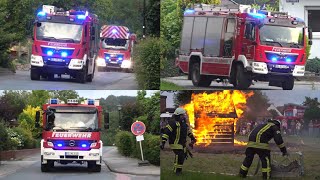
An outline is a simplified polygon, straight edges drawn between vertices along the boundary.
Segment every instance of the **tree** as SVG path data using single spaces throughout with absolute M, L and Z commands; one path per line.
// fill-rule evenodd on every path
M 36 112 L 41 110 L 40 106 L 34 107 L 33 107 L 30 105 L 28 105 L 19 116 L 18 120 L 19 122 L 19 127 L 20 127 L 27 130 L 33 134 L 31 135 L 35 138 L 39 138 L 41 134 L 41 128 L 36 128 L 35 125 L 35 120 Z M 40 113 L 40 127 L 42 127 L 42 113 Z
M 178 91 L 174 98 L 174 102 L 175 106 L 179 106 L 184 105 L 188 103 L 190 103 L 192 94 L 193 94 L 193 91 Z
M 149 0 L 149 2 L 146 9 L 146 30 L 148 35 L 153 35 L 157 37 L 161 36 L 160 35 L 160 1 L 158 0 Z
M 3 97 L 2 95 L 0 98 L 0 118 L 1 118 L 5 121 L 9 121 L 13 119 L 17 119 L 19 115 L 23 110 L 25 107 L 27 103 L 28 95 L 29 97 L 30 93 L 26 91 L 4 91 Z
M 43 104 L 47 103 L 48 99 L 50 99 L 50 95 L 49 91 L 45 90 L 33 90 L 31 94 L 28 98 L 28 104 L 32 106 L 33 107 L 37 107 L 37 106 L 41 107 Z
M 267 110 L 270 105 L 268 97 L 260 91 L 256 90 L 258 91 L 254 91 L 254 95 L 253 95 L 247 99 L 247 108 L 244 114 L 245 119 L 252 120 L 256 120 L 260 115 L 260 113 L 264 113 Z
M 319 106 L 320 104 L 318 100 L 318 98 L 315 98 L 305 97 L 305 101 L 303 103 L 304 107 L 305 105 L 306 107 L 304 114 L 304 119 L 305 119 L 304 123 L 304 127 L 307 127 L 309 123 L 311 120 L 320 119 L 320 110 Z
M 121 128 L 121 130 L 130 131 L 131 131 L 131 126 L 135 118 L 139 116 L 139 114 L 137 110 L 137 104 L 125 104 L 122 108 L 120 120 L 119 125 Z
M 67 99 L 78 99 L 80 98 L 78 94 L 75 90 L 54 90 L 52 91 L 48 91 L 50 92 L 50 96 L 53 98 L 57 98 L 62 101 L 67 102 Z

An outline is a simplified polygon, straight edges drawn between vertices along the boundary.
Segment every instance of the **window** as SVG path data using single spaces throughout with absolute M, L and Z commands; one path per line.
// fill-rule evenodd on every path
M 235 19 L 227 19 L 227 31 L 225 32 L 229 33 L 233 33 L 235 29 Z
M 315 32 L 320 32 L 320 25 L 319 21 L 320 17 L 320 10 L 308 10 L 308 26 L 311 27 L 312 31 Z
M 251 40 L 255 40 L 255 27 L 254 23 L 247 23 L 245 29 L 245 38 Z

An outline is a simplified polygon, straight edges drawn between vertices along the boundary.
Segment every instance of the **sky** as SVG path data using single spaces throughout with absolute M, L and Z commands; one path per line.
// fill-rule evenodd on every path
M 320 101 L 320 93 L 319 91 L 311 90 L 293 90 L 289 91 L 279 90 L 263 90 L 262 92 L 266 94 L 268 97 L 270 101 L 270 103 L 272 103 L 276 106 L 281 106 L 288 103 L 302 104 L 305 99 L 306 96 L 309 97 L 313 98 L 317 97 Z M 166 104 L 168 108 L 173 107 L 174 107 L 174 103 L 173 99 L 174 97 L 174 93 L 170 92 L 166 92 L 162 91 L 161 94 L 167 96 L 167 102 Z
M 136 96 L 138 91 L 139 90 L 76 90 L 78 93 L 80 97 L 82 97 L 92 99 L 98 99 L 102 97 L 105 98 L 109 96 L 109 95 L 122 96 Z M 156 90 L 147 90 L 147 95 L 145 96 L 149 97 L 152 96 L 155 92 L 159 92 Z M 0 96 L 3 92 L 3 90 L 0 90 Z

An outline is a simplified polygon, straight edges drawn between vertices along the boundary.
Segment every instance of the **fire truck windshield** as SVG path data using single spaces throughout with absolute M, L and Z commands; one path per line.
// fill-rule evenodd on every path
M 48 22 L 40 22 L 42 23 L 37 23 L 36 28 L 36 36 L 37 40 L 53 41 L 58 42 L 80 43 L 82 35 L 83 30 L 81 25 L 71 24 L 56 23 Z
M 260 40 L 261 44 L 266 45 L 273 46 L 288 47 L 299 48 L 303 47 L 304 43 L 303 38 L 304 31 L 303 27 L 295 27 L 297 28 L 292 27 L 274 26 L 269 25 L 265 25 L 260 28 Z
M 51 115 L 47 117 L 47 130 L 64 131 L 76 130 L 81 131 L 93 131 L 98 129 L 98 117 L 97 112 L 95 108 L 73 107 L 55 107 L 53 108 L 55 109 L 51 108 L 49 109 L 55 112 Z
M 129 40 L 125 39 L 119 39 L 107 38 L 103 40 L 102 47 L 105 49 L 110 49 L 108 48 L 115 49 L 126 49 L 128 48 L 128 44 Z

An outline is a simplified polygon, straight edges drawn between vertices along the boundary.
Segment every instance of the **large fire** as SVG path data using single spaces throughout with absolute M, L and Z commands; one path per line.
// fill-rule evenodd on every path
M 208 94 L 207 93 L 197 94 L 192 94 L 191 102 L 183 106 L 186 110 L 189 118 L 189 122 L 194 134 L 197 139 L 197 145 L 203 145 L 207 146 L 213 143 L 229 143 L 233 143 L 243 145 L 247 144 L 244 142 L 238 141 L 234 139 L 234 134 L 237 128 L 236 127 L 238 119 L 241 118 L 245 110 L 248 97 L 252 96 L 254 92 L 246 92 L 236 90 L 232 91 L 228 90 L 224 90 Z

